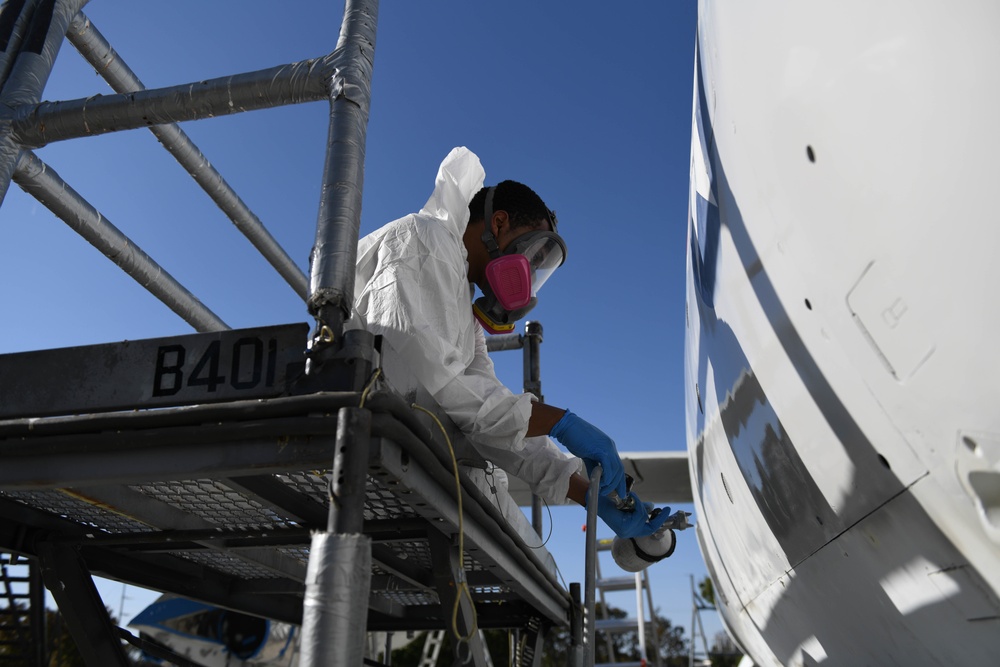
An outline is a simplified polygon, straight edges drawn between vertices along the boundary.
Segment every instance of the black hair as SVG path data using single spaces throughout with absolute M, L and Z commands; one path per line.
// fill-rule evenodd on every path
M 495 188 L 492 205 L 494 211 L 506 211 L 509 217 L 511 228 L 527 227 L 537 228 L 550 219 L 550 211 L 541 198 L 529 187 L 516 181 L 506 180 L 499 183 Z M 470 213 L 470 222 L 483 222 L 485 211 L 485 201 L 489 187 L 484 187 L 473 197 L 469 205 Z

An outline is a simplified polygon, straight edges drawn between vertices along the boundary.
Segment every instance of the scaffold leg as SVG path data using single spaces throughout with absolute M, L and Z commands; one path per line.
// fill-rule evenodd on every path
M 520 640 L 517 654 L 519 659 L 515 664 L 519 667 L 541 667 L 546 627 L 538 618 L 532 620 L 524 630 Z
M 371 539 L 363 535 L 340 535 L 325 533 L 315 533 L 312 538 L 303 611 L 301 667 L 322 667 L 330 665 L 363 665 L 365 648 L 366 613 L 359 609 L 358 601 L 363 599 L 366 606 L 369 594 L 371 563 Z
M 305 667 L 325 667 L 331 665 L 361 665 L 364 659 L 367 614 L 359 613 L 359 600 L 367 605 L 370 591 L 372 560 L 371 538 L 362 534 L 368 448 L 372 415 L 367 410 L 355 408 L 341 408 L 338 413 L 336 448 L 331 485 L 331 501 L 328 531 L 315 533 L 312 538 L 303 608 L 302 647 L 300 666 Z
M 481 634 L 475 629 L 474 611 L 471 593 L 466 587 L 467 595 L 460 592 L 460 583 L 466 581 L 461 554 L 456 543 L 448 537 L 435 531 L 429 536 L 431 555 L 434 566 L 436 588 L 446 622 L 446 631 L 450 634 L 455 652 L 456 664 L 465 664 L 477 667 L 487 667 L 490 663 L 487 656 L 487 650 Z M 456 598 L 458 602 L 458 610 L 455 614 Z
M 44 582 L 57 604 L 63 619 L 88 667 L 127 667 L 131 664 L 123 651 L 116 626 L 112 623 L 105 606 L 86 566 L 75 547 L 67 544 L 40 543 L 37 548 Z
M 571 607 L 570 612 L 570 637 L 569 658 L 568 662 L 570 667 L 583 667 L 585 650 L 584 641 L 584 610 L 581 600 L 581 588 L 579 582 L 572 582 L 570 586 Z
M 589 667 L 594 665 L 596 654 L 596 619 L 595 615 L 596 601 L 596 572 L 597 564 L 596 533 L 597 511 L 600 481 L 603 472 L 601 466 L 595 465 L 591 473 L 587 497 L 586 545 L 585 562 L 585 586 L 584 597 L 586 626 L 584 666 Z

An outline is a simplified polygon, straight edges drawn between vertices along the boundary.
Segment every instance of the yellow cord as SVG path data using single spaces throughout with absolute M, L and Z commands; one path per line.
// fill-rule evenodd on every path
M 363 408 L 369 394 L 373 388 L 381 372 L 381 368 L 376 368 L 373 372 L 372 376 L 363 391 L 360 399 L 359 408 Z M 313 470 L 311 471 L 315 476 L 322 477 L 326 475 L 331 471 L 327 470 Z M 328 495 L 332 502 L 332 494 L 328 494 Z
M 456 594 L 452 617 L 452 630 L 459 643 L 468 643 L 478 630 L 477 614 L 468 584 L 465 578 L 463 569 L 460 582 L 456 582 Z M 458 544 L 460 564 L 464 569 L 464 565 L 460 562 L 464 560 L 464 532 L 462 494 L 457 458 L 450 439 L 442 423 L 434 413 L 427 409 L 414 403 L 411 408 L 420 410 L 431 416 L 441 431 L 445 439 L 452 459 L 456 490 L 458 514 Z M 461 598 L 464 593 L 469 602 L 472 612 L 471 628 L 468 635 L 461 636 L 458 629 L 458 616 Z
M 381 368 L 376 368 L 373 373 L 368 383 L 362 393 L 359 408 L 363 408 L 368 396 L 381 372 Z

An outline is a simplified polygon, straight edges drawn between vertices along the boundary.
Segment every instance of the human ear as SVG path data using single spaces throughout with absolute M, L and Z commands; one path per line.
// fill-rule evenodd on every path
M 491 220 L 491 226 L 494 236 L 498 238 L 501 230 L 505 228 L 509 221 L 509 217 L 506 211 L 495 211 Z

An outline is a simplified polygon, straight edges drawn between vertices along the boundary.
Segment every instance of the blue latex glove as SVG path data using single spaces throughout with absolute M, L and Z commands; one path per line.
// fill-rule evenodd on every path
M 560 420 L 551 429 L 550 434 L 566 447 L 569 452 L 584 460 L 589 476 L 595 464 L 600 464 L 603 469 L 600 485 L 600 495 L 604 496 L 616 490 L 620 498 L 625 498 L 627 494 L 624 469 L 613 440 L 599 429 L 567 410 Z
M 643 503 L 634 492 L 629 492 L 635 501 L 635 510 L 630 512 L 619 510 L 611 500 L 604 496 L 598 496 L 598 515 L 620 538 L 632 538 L 648 536 L 656 532 L 669 518 L 669 508 L 651 517 L 650 515 L 654 508 L 653 503 Z

